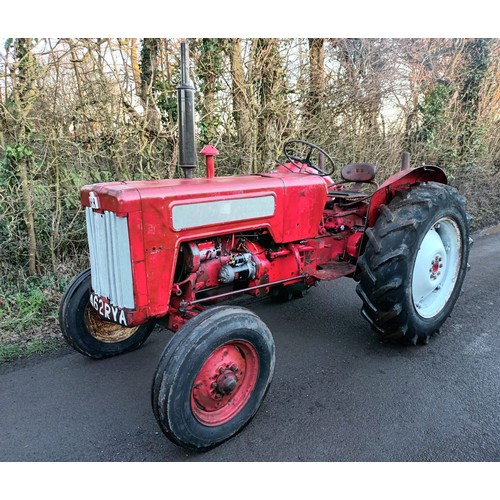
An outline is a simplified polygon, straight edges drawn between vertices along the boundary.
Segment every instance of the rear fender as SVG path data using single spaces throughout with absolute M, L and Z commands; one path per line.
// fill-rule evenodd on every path
M 366 221 L 365 230 L 374 226 L 379 216 L 381 205 L 387 205 L 394 197 L 397 191 L 409 189 L 413 185 L 426 182 L 437 182 L 447 184 L 447 178 L 445 173 L 441 168 L 434 166 L 422 166 L 412 169 L 406 169 L 399 172 L 388 178 L 374 193 L 371 199 Z M 363 254 L 367 240 L 366 231 L 359 247 L 359 256 Z M 359 271 L 358 267 L 354 274 L 355 280 Z
M 406 169 L 399 172 L 388 178 L 378 189 L 372 196 L 367 216 L 366 228 L 373 227 L 375 224 L 380 212 L 380 206 L 389 203 L 395 195 L 396 191 L 409 189 L 410 186 L 420 183 L 432 181 L 447 184 L 447 178 L 445 173 L 441 168 L 433 166 L 423 166 L 413 169 Z

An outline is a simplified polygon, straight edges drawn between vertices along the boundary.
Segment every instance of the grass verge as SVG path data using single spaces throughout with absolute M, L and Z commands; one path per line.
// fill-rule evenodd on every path
M 22 344 L 10 343 L 0 343 L 0 364 L 17 360 L 37 354 L 42 354 L 54 351 L 66 345 L 62 338 L 51 338 L 44 340 L 29 340 Z
M 33 355 L 52 351 L 63 346 L 64 342 L 59 327 L 57 318 L 60 298 L 67 284 L 68 279 L 58 279 L 54 276 L 44 276 L 28 277 L 20 275 L 0 281 L 0 364 L 16 360 Z

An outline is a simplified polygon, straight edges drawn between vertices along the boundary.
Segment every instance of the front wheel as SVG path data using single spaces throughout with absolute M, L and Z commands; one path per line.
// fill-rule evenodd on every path
M 152 389 L 152 404 L 155 417 L 164 434 L 174 443 L 188 449 L 201 451 L 215 447 L 239 432 L 254 416 L 265 397 L 273 376 L 275 361 L 275 347 L 271 333 L 264 323 L 254 314 L 244 308 L 231 306 L 218 306 L 204 311 L 184 325 L 175 335 L 162 354 L 154 377 Z
M 453 187 L 431 182 L 415 186 L 397 196 L 386 206 L 382 206 L 381 213 L 374 227 L 366 230 L 367 242 L 365 251 L 358 261 L 359 270 L 357 292 L 363 301 L 362 315 L 388 340 L 409 340 L 415 344 L 419 341 L 426 343 L 431 335 L 437 331 L 449 316 L 459 296 L 466 273 L 470 244 L 468 221 L 464 200 Z
M 104 320 L 94 309 L 90 304 L 91 270 L 88 268 L 76 276 L 71 283 L 62 298 L 59 311 L 59 321 L 62 333 L 69 345 L 82 354 L 95 359 L 101 359 L 124 353 L 137 348 L 144 343 L 154 328 L 154 321 L 135 327 L 127 327 Z

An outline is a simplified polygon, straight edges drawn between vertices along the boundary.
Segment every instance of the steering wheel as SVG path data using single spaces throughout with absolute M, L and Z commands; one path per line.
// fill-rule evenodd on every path
M 333 160 L 323 149 L 316 145 L 307 141 L 294 139 L 287 141 L 284 145 L 283 152 L 287 159 L 302 172 L 305 165 L 317 171 L 320 176 L 327 176 L 332 174 L 335 168 Z M 327 172 L 322 168 L 325 166 L 323 162 L 325 158 L 331 166 L 331 171 Z M 312 161 L 312 154 L 316 151 L 317 155 L 318 165 L 315 165 Z M 297 152 L 303 153 L 305 154 L 305 158 L 297 156 Z

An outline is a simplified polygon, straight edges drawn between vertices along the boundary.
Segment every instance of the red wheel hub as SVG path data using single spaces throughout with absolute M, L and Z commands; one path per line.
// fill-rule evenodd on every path
M 191 393 L 191 408 L 194 415 L 199 422 L 208 426 L 222 425 L 230 420 L 241 411 L 250 397 L 258 379 L 259 363 L 256 349 L 249 343 L 242 340 L 235 340 L 221 345 L 210 355 L 201 368 L 194 382 Z
M 429 270 L 431 279 L 436 279 L 438 275 L 442 274 L 441 273 L 440 270 L 443 266 L 442 259 L 438 254 L 433 260 L 431 264 L 431 266 Z

